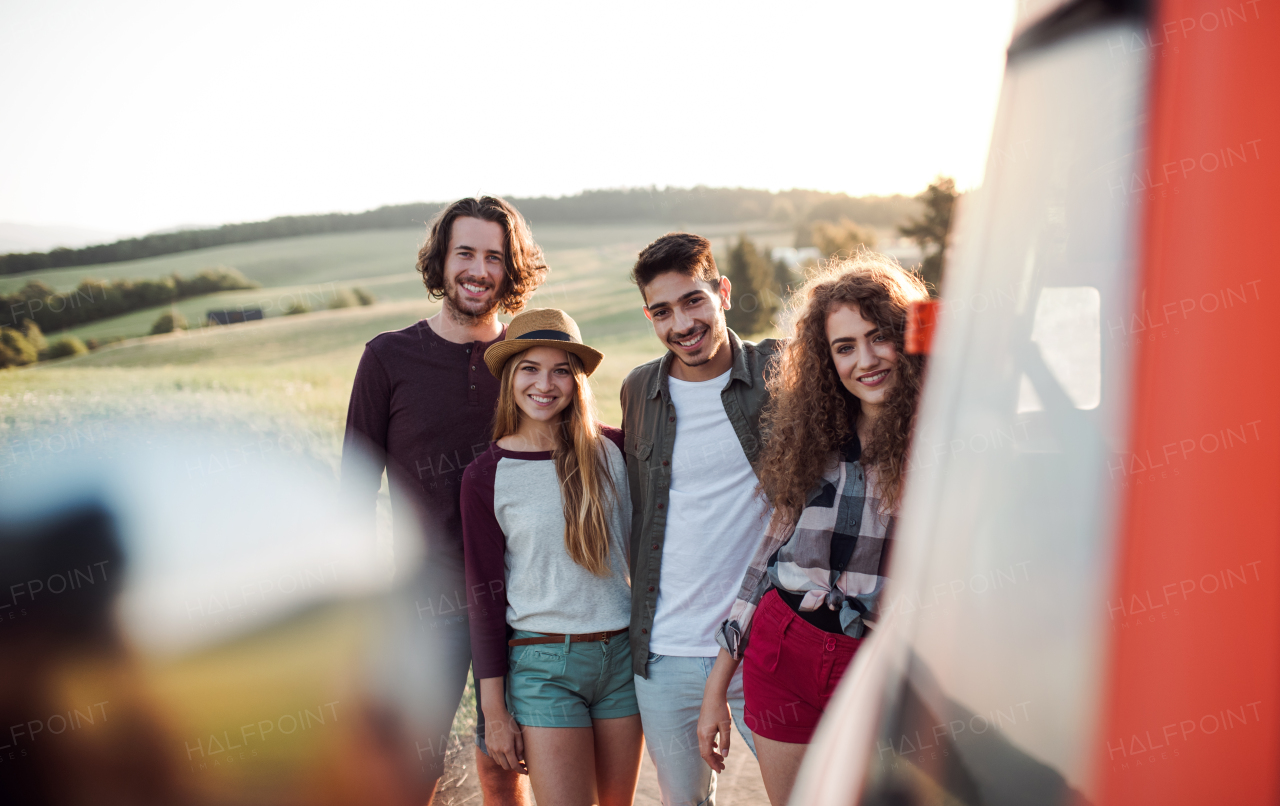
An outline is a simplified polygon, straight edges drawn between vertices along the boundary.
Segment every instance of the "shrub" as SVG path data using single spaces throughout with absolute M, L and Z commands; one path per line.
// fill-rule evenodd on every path
M 45 356 L 48 359 L 54 359 L 77 355 L 85 354 L 89 352 L 88 348 L 83 341 L 76 337 L 72 336 L 68 336 L 59 339 L 51 344 Z
M 6 368 L 26 365 L 36 362 L 39 356 L 39 351 L 27 339 L 22 330 L 0 326 L 0 368 Z
M 289 309 L 285 311 L 285 315 L 296 315 L 310 313 L 311 311 L 310 307 L 303 303 L 297 302 L 292 305 Z
M 361 288 L 356 287 L 351 290 L 358 302 L 362 306 L 372 305 L 376 299 L 373 295 Z
M 337 309 L 351 307 L 355 306 L 359 304 L 358 299 L 352 291 L 345 289 L 337 291 L 328 305 L 328 309 Z
M 186 330 L 188 327 L 188 322 L 182 314 L 176 311 L 171 310 L 164 313 L 156 320 L 151 329 L 150 334 L 154 335 L 172 332 L 176 330 Z
M 22 326 L 23 335 L 27 340 L 38 352 L 42 352 L 47 349 L 48 343 L 38 324 L 33 320 L 28 319 L 23 321 Z

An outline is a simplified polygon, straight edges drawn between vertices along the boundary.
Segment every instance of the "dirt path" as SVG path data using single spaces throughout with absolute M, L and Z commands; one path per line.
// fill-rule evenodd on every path
M 768 806 L 768 802 L 755 758 L 742 742 L 731 748 L 725 773 L 720 776 L 717 785 L 717 806 Z M 482 798 L 474 771 L 473 747 L 459 744 L 450 750 L 445 773 L 441 781 L 435 801 L 437 806 L 481 806 Z M 636 806 L 660 806 L 661 799 L 655 770 L 646 752 L 643 758 L 635 802 Z

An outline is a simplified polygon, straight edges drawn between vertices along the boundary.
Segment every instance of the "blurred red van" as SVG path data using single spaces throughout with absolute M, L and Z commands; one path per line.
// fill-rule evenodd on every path
M 812 746 L 792 800 L 794 804 L 1272 804 L 1280 802 L 1280 280 L 1280 8 L 1264 0 L 1180 2 L 1024 2 L 1012 43 L 983 186 L 965 200 L 953 250 L 916 438 L 887 615 L 844 682 Z

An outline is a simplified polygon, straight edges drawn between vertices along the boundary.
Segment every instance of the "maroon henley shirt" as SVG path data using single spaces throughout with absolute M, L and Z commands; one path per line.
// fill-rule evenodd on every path
M 347 416 L 341 480 L 348 493 L 366 505 L 372 524 L 384 466 L 388 475 L 395 543 L 425 538 L 426 578 L 433 591 L 430 609 L 421 615 L 452 616 L 467 614 L 459 490 L 465 467 L 488 449 L 500 384 L 483 364 L 483 351 L 494 342 L 453 343 L 434 333 L 425 319 L 400 331 L 383 332 L 367 343 L 355 377 Z M 420 522 L 423 534 L 418 536 L 415 521 Z M 357 458 L 362 451 L 372 462 Z

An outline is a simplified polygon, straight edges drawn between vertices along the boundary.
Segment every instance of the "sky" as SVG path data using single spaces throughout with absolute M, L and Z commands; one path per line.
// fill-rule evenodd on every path
M 564 195 L 595 188 L 693 185 L 815 189 L 862 194 L 919 193 L 936 174 L 952 175 L 963 189 L 980 185 L 1016 0 L 835 2 L 410 2 L 146 2 L 142 0 L 4 0 L 0 13 L 0 221 L 85 227 L 130 234 L 192 224 L 205 225 L 492 193 L 513 196 Z

